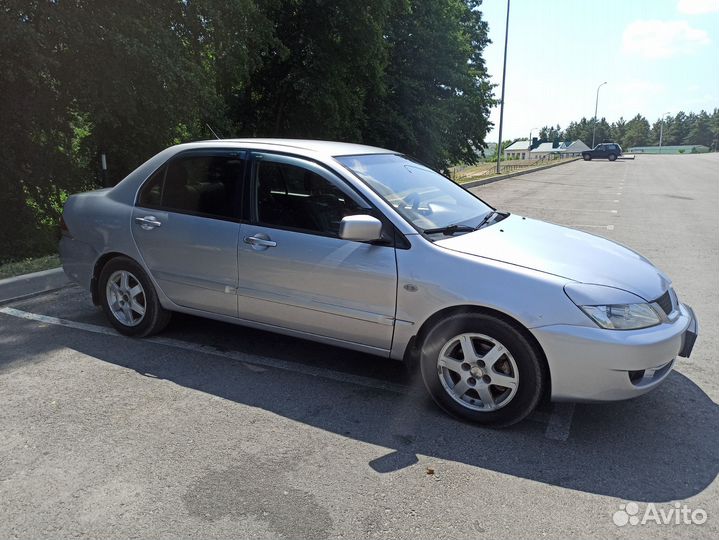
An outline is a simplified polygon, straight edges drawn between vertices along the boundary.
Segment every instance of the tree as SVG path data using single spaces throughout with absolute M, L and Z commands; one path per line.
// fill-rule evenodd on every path
M 489 110 L 495 103 L 482 54 L 488 40 L 479 0 L 367 0 L 159 0 L 148 3 L 137 0 L 72 0 L 52 1 L 0 0 L 0 117 L 4 128 L 0 135 L 0 258 L 15 258 L 52 250 L 55 240 L 51 232 L 67 193 L 100 186 L 99 155 L 108 157 L 107 184 L 112 185 L 153 154 L 171 144 L 210 136 L 208 123 L 225 136 L 255 135 L 338 139 L 387 146 L 413 155 L 437 168 L 478 161 L 489 126 Z
M 600 120 L 596 121 L 596 124 L 592 126 L 592 130 L 594 137 L 595 145 L 603 142 L 612 140 L 611 131 L 610 126 L 604 117 Z M 590 145 L 593 137 L 589 137 L 589 143 Z
M 669 145 L 681 145 L 683 141 L 688 135 L 690 128 L 691 120 L 682 110 L 675 115 L 673 120 L 670 124 L 669 135 L 666 144 Z
M 234 88 L 246 81 L 254 65 L 272 42 L 271 25 L 252 0 L 198 0 L 190 2 L 159 0 L 148 3 L 141 0 L 125 0 L 120 11 L 112 0 L 58 2 L 58 17 L 65 21 L 64 52 L 61 58 L 61 69 L 67 73 L 83 73 L 82 77 L 58 75 L 65 92 L 72 97 L 75 108 L 87 117 L 92 126 L 84 145 L 92 156 L 105 151 L 109 164 L 109 184 L 113 185 L 148 157 L 175 141 L 207 137 L 206 122 L 210 121 L 221 130 L 228 125 L 220 119 L 226 111 L 224 101 Z
M 357 2 L 353 0 L 339 0 L 331 5 L 317 0 L 285 0 L 265 4 L 266 16 L 274 22 L 277 41 L 258 66 L 257 70 L 231 103 L 230 114 L 242 135 L 303 137 L 361 141 L 367 121 L 366 99 L 369 93 L 382 94 L 383 74 L 387 55 L 383 36 L 392 3 L 388 0 Z
M 192 2 L 167 0 L 145 3 L 139 0 L 125 0 L 120 5 L 109 0 L 64 0 L 60 2 L 29 2 L 18 0 L 0 0 L 0 66 L 2 70 L 0 114 L 4 128 L 0 135 L 0 259 L 38 254 L 54 250 L 54 231 L 65 194 L 98 186 L 100 152 L 107 154 L 109 181 L 112 185 L 154 153 L 172 143 L 198 137 L 210 109 L 222 113 L 222 102 L 217 98 L 218 75 L 225 59 L 231 56 L 235 74 L 248 75 L 252 57 L 259 57 L 272 24 L 262 18 L 251 0 L 197 0 Z
M 625 148 L 644 145 L 658 145 L 663 130 L 662 145 L 698 144 L 707 146 L 713 149 L 719 148 L 719 109 L 714 109 L 711 115 L 705 111 L 685 113 L 681 111 L 674 116 L 665 117 L 663 123 L 661 118 L 654 122 L 650 128 L 647 119 L 640 114 L 627 122 L 623 117 L 609 125 L 604 118 L 596 123 L 595 143 L 611 140 L 618 143 Z M 561 139 L 573 141 L 578 139 L 591 145 L 594 123 L 592 119 L 583 118 L 578 121 L 572 121 L 562 134 L 560 127 L 553 128 L 548 126 L 542 128 L 539 135 L 541 139 L 552 140 L 558 132 Z
M 650 138 L 650 130 L 649 121 L 641 115 L 639 114 L 627 122 L 625 137 L 623 147 L 627 149 L 636 146 L 643 146 L 649 144 Z
M 712 139 L 710 147 L 715 151 L 719 150 L 719 108 L 715 108 L 710 118 L 710 128 L 712 135 Z
M 610 125 L 610 136 L 613 141 L 617 142 L 620 146 L 625 147 L 626 122 L 621 116 L 618 120 Z
M 51 3 L 31 3 L 18 1 L 3 1 L 0 7 L 0 93 L 0 119 L 3 128 L 0 132 L 0 262 L 16 254 L 35 255 L 47 252 L 55 242 L 50 230 L 27 203 L 29 195 L 33 196 L 32 204 L 47 201 L 59 190 L 73 185 L 76 168 L 72 158 L 73 141 L 72 118 L 68 111 L 72 100 L 60 91 L 55 81 L 55 74 L 59 69 L 59 60 L 54 52 L 58 47 L 58 22 L 55 17 L 56 7 Z
M 703 145 L 708 147 L 712 147 L 713 135 L 711 125 L 711 120 L 708 114 L 703 110 L 697 115 L 689 115 L 693 117 L 693 121 L 688 133 L 682 144 L 699 145 Z
M 388 53 L 388 62 L 380 93 L 373 93 L 367 103 L 369 120 L 364 140 L 369 143 L 393 148 L 412 155 L 438 168 L 445 169 L 455 162 L 474 163 L 478 160 L 476 149 L 484 146 L 484 138 L 489 128 L 489 109 L 494 103 L 482 52 L 487 43 L 487 24 L 482 19 L 478 0 L 441 0 L 430 2 L 410 0 L 405 4 L 400 4 L 394 8 L 385 36 Z
M 579 122 L 571 122 L 565 131 L 565 139 L 573 141 L 580 140 L 589 146 L 592 141 L 592 122 L 583 117 Z
M 550 126 L 545 126 L 541 128 L 539 132 L 539 136 L 540 140 L 550 141 L 552 142 L 559 141 L 565 135 L 558 123 L 556 127 Z
M 564 139 L 569 140 L 580 140 L 590 146 L 594 137 L 595 145 L 604 141 L 612 139 L 611 127 L 604 118 L 595 122 L 594 119 L 587 120 L 584 116 L 579 122 L 571 122 L 564 134 Z

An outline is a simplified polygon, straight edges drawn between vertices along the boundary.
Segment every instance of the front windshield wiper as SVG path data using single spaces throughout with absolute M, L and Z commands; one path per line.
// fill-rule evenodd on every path
M 479 229 L 489 222 L 494 216 L 499 216 L 503 219 L 509 216 L 509 212 L 502 212 L 495 210 L 488 212 L 476 228 Z
M 493 211 L 488 212 L 482 220 L 477 227 L 477 229 L 479 229 L 483 226 L 493 217 L 498 214 L 500 213 L 495 210 L 491 210 Z
M 474 227 L 466 225 L 453 224 L 443 227 L 432 228 L 423 230 L 423 233 L 428 235 L 441 233 L 447 236 L 449 236 L 459 232 L 472 232 L 480 229 L 491 220 L 495 216 L 507 217 L 510 214 L 506 212 L 500 212 L 496 210 L 492 210 L 486 214 L 478 226 Z
M 454 224 L 443 227 L 424 229 L 423 233 L 428 235 L 441 233 L 447 236 L 451 235 L 458 232 L 471 232 L 477 230 L 477 228 L 465 225 Z

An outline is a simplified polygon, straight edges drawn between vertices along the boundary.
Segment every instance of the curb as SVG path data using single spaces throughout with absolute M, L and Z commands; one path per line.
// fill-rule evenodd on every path
M 530 169 L 531 170 L 518 171 L 495 176 L 489 178 L 476 180 L 458 184 L 467 189 L 480 186 L 502 180 L 547 169 L 555 167 L 572 162 L 577 161 L 582 158 L 570 158 L 572 159 L 560 160 L 559 162 L 546 165 Z
M 19 300 L 62 288 L 71 283 L 64 273 L 62 268 L 55 268 L 53 269 L 26 274 L 0 280 L 0 303 L 4 303 L 15 300 Z

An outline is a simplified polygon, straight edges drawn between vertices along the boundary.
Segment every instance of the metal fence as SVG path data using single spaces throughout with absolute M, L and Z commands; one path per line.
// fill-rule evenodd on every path
M 496 162 L 484 163 L 473 166 L 459 166 L 451 169 L 451 176 L 454 181 L 461 182 L 491 176 L 497 174 L 496 169 Z M 561 158 L 555 157 L 544 157 L 539 159 L 527 160 L 509 160 L 500 162 L 500 174 L 510 173 L 519 171 L 548 164 L 559 160 Z

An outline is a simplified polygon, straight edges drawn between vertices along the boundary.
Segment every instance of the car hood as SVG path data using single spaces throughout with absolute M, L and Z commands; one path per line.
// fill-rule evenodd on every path
M 502 221 L 470 233 L 440 240 L 435 244 L 447 249 L 533 269 L 563 277 L 578 282 L 615 287 L 637 294 L 649 302 L 663 295 L 671 281 L 647 259 L 630 249 L 609 240 L 573 229 L 515 215 L 511 215 Z

